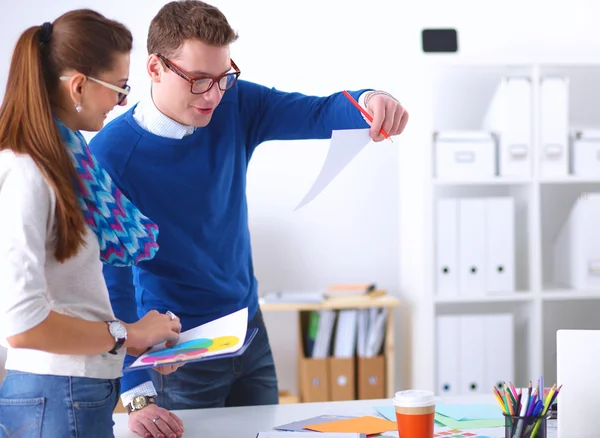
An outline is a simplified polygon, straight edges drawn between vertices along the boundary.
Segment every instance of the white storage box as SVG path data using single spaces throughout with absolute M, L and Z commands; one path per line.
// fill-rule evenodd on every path
M 588 177 L 595 177 L 600 179 L 600 130 L 587 130 L 574 133 L 571 139 L 571 173 L 574 175 Z
M 435 156 L 435 176 L 440 179 L 459 180 L 493 178 L 496 174 L 496 142 L 494 137 L 490 132 L 474 131 L 445 131 L 434 134 Z
M 600 193 L 582 194 L 575 203 L 568 217 L 559 232 L 554 244 L 554 278 L 558 286 L 564 286 L 579 290 L 600 290 L 600 226 Z

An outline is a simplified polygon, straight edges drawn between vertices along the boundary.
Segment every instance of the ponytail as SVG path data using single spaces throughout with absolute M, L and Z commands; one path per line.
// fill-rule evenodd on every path
M 78 203 L 75 183 L 77 176 L 73 165 L 56 127 L 52 112 L 49 84 L 58 83 L 57 72 L 53 70 L 49 60 L 49 54 L 52 49 L 52 24 L 46 23 L 42 26 L 35 26 L 28 29 L 18 39 L 11 61 L 5 95 L 0 111 L 0 150 L 9 149 L 19 154 L 27 154 L 32 158 L 54 192 L 56 197 L 56 231 L 55 256 L 58 261 L 62 262 L 75 255 L 83 243 L 86 230 L 84 218 Z

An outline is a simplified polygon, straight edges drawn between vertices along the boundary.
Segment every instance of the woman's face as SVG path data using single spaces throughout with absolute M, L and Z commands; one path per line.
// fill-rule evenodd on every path
M 120 53 L 115 55 L 112 69 L 103 72 L 93 77 L 87 77 L 82 85 L 79 105 L 81 106 L 81 110 L 74 115 L 79 130 L 92 131 L 99 131 L 103 126 L 108 113 L 117 105 L 126 105 L 127 101 L 126 97 L 119 103 L 122 93 L 110 87 L 113 86 L 122 89 L 126 87 L 129 75 L 130 61 L 130 53 Z

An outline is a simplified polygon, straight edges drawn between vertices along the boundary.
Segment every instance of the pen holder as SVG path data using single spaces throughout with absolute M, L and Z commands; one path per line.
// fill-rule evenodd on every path
M 504 414 L 505 420 L 505 438 L 547 438 L 547 416 L 528 416 L 524 417 L 518 416 L 512 416 Z

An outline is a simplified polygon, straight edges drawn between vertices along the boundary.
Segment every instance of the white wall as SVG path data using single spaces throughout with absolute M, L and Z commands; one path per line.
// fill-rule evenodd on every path
M 249 170 L 248 191 L 256 273 L 261 289 L 318 287 L 337 281 L 372 281 L 402 297 L 419 312 L 420 295 L 428 280 L 423 269 L 424 216 L 423 181 L 426 175 L 427 122 L 430 112 L 426 85 L 421 78 L 420 28 L 451 25 L 458 28 L 462 55 L 508 56 L 597 50 L 600 45 L 600 30 L 594 21 L 600 9 L 592 0 L 549 1 L 422 0 L 418 2 L 372 0 L 367 8 L 364 1 L 347 0 L 341 10 L 335 1 L 215 0 L 241 35 L 231 50 L 244 78 L 283 89 L 321 95 L 345 88 L 373 87 L 385 89 L 399 97 L 411 112 L 411 121 L 404 137 L 366 148 L 332 186 L 310 205 L 295 213 L 291 212 L 317 174 L 326 152 L 327 142 L 267 143 L 259 148 Z M 135 42 L 131 71 L 131 104 L 142 98 L 148 86 L 144 70 L 147 24 L 164 1 L 153 0 L 55 1 L 30 0 L 12 5 L 10 15 L 7 1 L 0 4 L 0 89 L 4 86 L 10 54 L 17 35 L 27 26 L 51 20 L 68 9 L 87 6 L 123 21 L 134 32 Z M 267 315 L 282 388 L 295 389 L 295 326 L 287 315 Z M 418 387 L 429 367 L 416 363 L 398 369 L 399 387 L 413 384 Z M 402 330 L 409 321 L 406 317 L 398 325 L 398 336 L 405 346 L 420 349 L 419 334 Z M 397 357 L 404 360 L 408 355 L 399 348 Z

